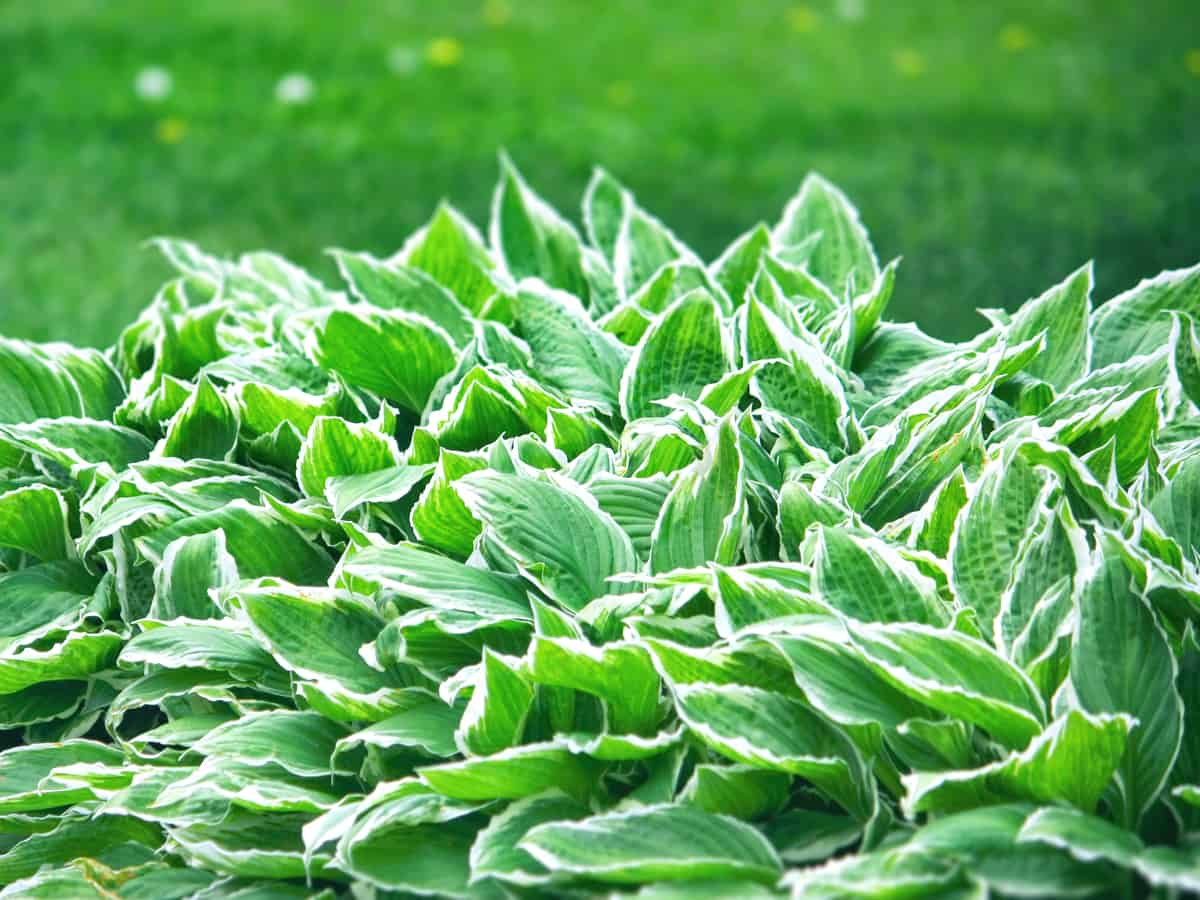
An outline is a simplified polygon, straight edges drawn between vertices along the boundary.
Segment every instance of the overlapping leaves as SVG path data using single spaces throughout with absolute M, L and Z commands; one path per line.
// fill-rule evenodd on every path
M 1200 889 L 1200 650 L 1195 631 L 1200 605 L 1200 268 L 1162 274 L 1093 309 L 1088 265 L 964 344 L 950 345 L 882 319 L 898 267 L 880 264 L 857 212 L 837 187 L 811 175 L 774 226 L 757 225 L 707 264 L 606 172 L 588 185 L 581 230 L 549 206 L 506 159 L 487 237 L 446 205 L 391 258 L 334 251 L 345 288 L 332 289 L 270 253 L 225 262 L 179 240 L 159 244 L 179 273 L 108 353 L 0 340 L 0 723 L 7 738 L 0 769 L 0 896 L 161 897 L 349 896 L 556 897 L 639 891 L 647 897 L 1081 896 Z

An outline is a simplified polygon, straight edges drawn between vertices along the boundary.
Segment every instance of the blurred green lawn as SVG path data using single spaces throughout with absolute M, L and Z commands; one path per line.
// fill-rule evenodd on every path
M 167 269 L 142 242 L 158 233 L 189 237 L 222 254 L 269 246 L 332 278 L 323 250 L 332 245 L 388 253 L 446 196 L 482 223 L 496 172 L 496 150 L 506 146 L 535 186 L 574 218 L 592 163 L 603 164 L 634 188 L 642 202 L 709 258 L 759 219 L 773 220 L 806 171 L 815 168 L 842 185 L 858 203 L 882 256 L 905 256 L 892 313 L 954 338 L 980 327 L 974 307 L 1015 305 L 1095 257 L 1102 300 L 1147 275 L 1200 260 L 1200 4 L 1182 0 L 1009 2 L 838 0 L 690 4 L 676 0 L 401 2 L 211 0 L 190 4 L 124 0 L 0 2 L 0 334 L 106 344 L 151 296 Z M 138 71 L 157 64 L 173 75 L 173 92 L 158 104 L 139 98 L 133 87 Z M 309 104 L 287 106 L 274 99 L 278 80 L 291 71 L 306 74 L 317 88 Z

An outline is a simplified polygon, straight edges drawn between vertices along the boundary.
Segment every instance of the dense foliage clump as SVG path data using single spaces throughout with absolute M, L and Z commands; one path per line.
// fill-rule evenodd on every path
M 243 897 L 331 896 L 552 897 L 637 892 L 643 897 L 1079 896 L 1200 889 L 1200 720 L 1200 336 L 1200 268 L 1162 274 L 1093 309 L 1088 265 L 962 345 L 882 320 L 898 266 L 880 266 L 855 211 L 835 187 L 811 175 L 773 228 L 759 224 L 706 264 L 602 171 L 584 197 L 584 235 L 546 205 L 505 161 L 487 238 L 446 206 L 390 260 L 335 250 L 344 286 L 333 290 L 270 253 L 224 262 L 178 240 L 159 244 L 180 273 L 108 352 L 0 341 L 0 718 L 9 748 L 0 753 L 0 876 L 8 896 Z

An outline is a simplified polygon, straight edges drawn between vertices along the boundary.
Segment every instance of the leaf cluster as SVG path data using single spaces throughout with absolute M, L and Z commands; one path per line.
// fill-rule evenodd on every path
M 0 339 L 0 816 L 0 897 L 562 897 L 633 893 L 644 898 L 1099 896 L 1200 891 L 1200 643 L 1200 267 L 1162 274 L 1096 306 L 1088 265 L 960 345 L 884 320 L 899 263 L 880 264 L 856 210 L 834 185 L 810 175 L 774 225 L 758 224 L 706 263 L 607 173 L 597 171 L 583 200 L 583 231 L 554 211 L 504 159 L 487 236 L 446 205 L 390 259 L 334 250 L 343 284 L 333 289 L 269 252 L 222 261 L 181 240 L 158 242 L 178 273 L 108 352 Z

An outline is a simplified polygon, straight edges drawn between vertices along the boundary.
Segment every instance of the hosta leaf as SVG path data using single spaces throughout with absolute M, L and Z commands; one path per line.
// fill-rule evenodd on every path
M 777 692 L 793 692 L 795 683 L 790 668 L 784 661 L 759 653 L 754 648 L 737 645 L 691 647 L 666 638 L 647 636 L 642 636 L 641 641 L 651 653 L 658 669 L 670 686 L 689 684 L 747 685 Z M 651 631 L 655 630 L 643 620 L 637 624 L 637 631 Z M 680 638 L 677 628 L 668 632 L 670 637 Z
M 284 421 L 293 425 L 302 433 L 307 433 L 312 423 L 318 416 L 336 414 L 339 405 L 338 396 L 331 394 L 317 396 L 296 388 L 280 388 L 256 382 L 240 381 L 229 392 L 238 409 L 243 431 L 257 435 L 270 434 Z
M 1094 557 L 1079 597 L 1069 680 L 1080 706 L 1093 714 L 1126 714 L 1138 722 L 1129 737 L 1119 771 L 1120 787 L 1116 812 L 1118 820 L 1132 828 L 1162 789 L 1179 750 L 1183 726 L 1183 706 L 1175 685 L 1177 663 L 1170 650 L 1167 639 L 1145 599 L 1139 593 L 1121 559 Z
M 37 564 L 12 572 L 0 574 L 0 605 L 6 612 L 0 632 L 7 643 L 30 634 L 36 635 L 43 630 L 76 625 L 84 611 L 94 609 L 99 580 L 77 561 L 58 561 L 50 563 Z
M 0 424 L 32 422 L 38 419 L 64 417 L 109 418 L 125 393 L 119 377 L 99 351 L 74 349 L 61 344 L 40 345 L 0 337 Z
M 960 602 L 974 609 L 983 623 L 991 623 L 998 614 L 1001 597 L 1012 577 L 1013 563 L 1041 499 L 1046 482 L 1046 471 L 1031 465 L 1019 456 L 1003 456 L 988 465 L 979 481 L 968 489 L 969 499 L 957 522 L 950 546 L 952 569 L 951 583 Z
M 762 256 L 770 249 L 772 240 L 770 231 L 765 224 L 761 223 L 734 241 L 711 266 L 712 274 L 736 306 L 741 303 L 748 287 L 758 272 Z
M 822 449 L 856 449 L 861 439 L 858 424 L 854 420 L 842 386 L 836 377 L 834 363 L 806 337 L 789 333 L 784 323 L 763 306 L 752 300 L 746 305 L 746 318 L 742 337 L 745 360 L 768 361 L 753 379 L 757 394 L 767 406 L 794 419 L 802 434 Z
M 424 408 L 438 380 L 454 369 L 455 357 L 452 340 L 444 330 L 425 317 L 401 311 L 380 311 L 363 308 L 333 311 L 314 335 L 313 359 L 323 368 L 335 372 L 351 384 L 371 391 L 409 411 L 420 413 Z
M 1052 847 L 1038 847 L 1020 840 L 1021 828 L 1033 809 L 1023 803 L 984 807 L 941 817 L 920 830 L 904 847 L 909 854 L 930 854 L 944 862 L 966 863 L 975 876 L 1003 895 L 1084 895 L 1095 894 L 1112 887 L 1112 872 L 1110 868 L 1078 861 L 1062 850 Z
M 6 444 L 15 451 L 28 453 L 50 459 L 65 467 L 106 463 L 118 470 L 147 458 L 153 446 L 149 440 L 137 431 L 107 422 L 73 417 L 65 417 L 11 425 L 0 425 L 0 444 Z
M 1148 508 L 1167 535 L 1177 541 L 1181 548 L 1194 559 L 1200 559 L 1200 453 L 1184 461 L 1174 473 L 1165 486 L 1150 503 Z
M 923 398 L 898 421 L 875 431 L 860 451 L 838 464 L 847 481 L 846 494 L 852 508 L 861 512 L 867 523 L 876 526 L 918 509 L 949 474 L 953 473 L 980 441 L 980 427 L 985 401 L 974 387 Z
M 698 262 L 688 248 L 659 220 L 639 207 L 627 191 L 622 197 L 622 217 L 613 252 L 613 269 L 617 286 L 627 296 L 633 294 L 664 266 L 677 260 L 690 263 Z
M 300 832 L 301 821 L 292 814 L 259 815 L 248 811 L 233 812 L 220 823 L 197 823 L 170 830 L 172 844 L 189 864 L 251 879 L 302 879 L 311 874 L 321 875 L 330 858 L 324 855 L 306 864 Z
M 1045 718 L 1044 704 L 1035 687 L 1024 674 L 982 642 L 957 632 L 904 623 L 884 625 L 847 625 L 855 645 L 875 670 L 898 690 L 934 709 L 977 725 L 990 732 L 996 740 L 1014 749 L 1023 749 L 1041 729 Z
M 117 748 L 87 740 L 71 740 L 61 743 L 12 747 L 0 754 L 0 813 L 42 810 L 64 807 L 93 798 L 90 788 L 43 783 L 54 769 L 71 764 L 92 763 L 119 765 L 123 760 L 123 755 Z
M 583 221 L 589 239 L 608 261 L 612 261 L 625 207 L 625 196 L 628 192 L 613 176 L 602 168 L 596 167 L 589 181 L 583 199 Z
M 596 500 L 601 510 L 610 515 L 629 537 L 639 558 L 648 559 L 650 555 L 654 530 L 664 504 L 672 488 L 671 482 L 660 474 L 645 478 L 633 478 L 601 473 L 589 479 L 585 485 L 588 491 Z
M 1192 403 L 1200 405 L 1200 336 L 1197 331 L 1196 317 L 1181 313 L 1177 314 L 1178 330 L 1174 350 L 1174 364 L 1183 391 Z
M 150 611 L 151 617 L 166 620 L 177 618 L 201 619 L 218 617 L 221 613 L 214 603 L 210 592 L 232 587 L 239 582 L 239 574 L 236 562 L 228 552 L 224 530 L 179 538 L 167 547 L 160 566 L 155 571 L 155 594 Z
M 534 700 L 534 689 L 522 667 L 513 664 L 512 660 L 485 648 L 474 689 L 455 735 L 455 741 L 465 754 L 487 755 L 516 746 L 520 741 Z
M 374 640 L 384 625 L 382 617 L 366 603 L 339 592 L 315 589 L 307 591 L 283 586 L 275 587 L 268 584 L 252 584 L 238 589 L 229 599 L 235 611 L 244 618 L 257 640 L 263 644 L 283 667 L 304 676 L 334 679 L 349 688 L 367 693 L 396 683 L 392 678 L 368 665 L 359 652 L 362 646 Z
M 812 706 L 833 720 L 845 725 L 868 725 L 876 723 L 889 729 L 927 714 L 927 708 L 895 688 L 866 662 L 842 634 L 814 629 L 807 631 L 794 629 L 785 634 L 773 635 L 766 639 L 790 662 L 796 682 Z
M 385 309 L 403 310 L 423 316 L 442 329 L 457 346 L 464 346 L 472 338 L 473 330 L 471 315 L 458 301 L 453 294 L 426 274 L 418 270 L 384 262 L 366 254 L 333 251 L 339 270 L 354 296 L 366 304 Z
M 152 849 L 161 843 L 161 832 L 155 825 L 128 816 L 106 816 L 95 820 L 78 817 L 64 818 L 50 831 L 32 834 L 0 854 L 0 881 L 6 884 L 32 875 L 44 866 L 57 867 L 77 858 L 102 858 L 119 847 L 133 844 Z
M 237 410 L 222 393 L 217 390 L 207 377 L 202 377 L 192 395 L 175 416 L 168 427 L 161 449 L 162 455 L 187 459 L 198 458 L 225 460 L 231 459 L 238 437 L 240 422 Z
M 592 790 L 594 766 L 587 760 L 575 755 L 556 743 L 540 743 L 511 748 L 492 755 L 475 757 L 466 760 L 421 768 L 416 771 L 423 782 L 442 795 L 457 800 L 476 801 L 525 798 L 555 788 L 580 801 L 585 801 Z
M 32 485 L 0 493 L 0 547 L 10 547 L 46 562 L 62 561 L 73 555 L 73 547 L 68 530 L 66 502 L 58 490 L 42 485 Z
M 853 345 L 849 348 L 851 353 L 855 352 L 867 342 L 875 331 L 891 299 L 894 288 L 896 274 L 900 260 L 896 259 L 887 264 L 871 284 L 852 299 L 853 337 Z
M 355 552 L 341 564 L 341 571 L 347 575 L 383 586 L 401 595 L 433 607 L 475 613 L 484 616 L 532 619 L 526 588 L 517 578 L 460 563 L 410 544 L 398 544 L 387 547 L 369 547 Z
M 638 761 L 648 761 L 661 757 L 668 751 L 679 746 L 683 738 L 683 727 L 677 727 L 673 730 L 663 731 L 648 737 L 630 733 L 622 734 L 586 732 L 575 732 L 556 735 L 557 739 L 573 752 L 587 756 L 595 760 L 615 762 Z
M 565 402 L 522 374 L 499 367 L 484 368 L 476 367 L 466 374 L 447 398 L 442 407 L 430 415 L 428 424 L 443 449 L 464 451 L 477 450 L 505 435 L 509 437 L 530 432 L 545 433 L 549 408 L 566 407 Z
M 1132 869 L 1151 885 L 1164 887 L 1173 891 L 1195 892 L 1200 886 L 1196 856 L 1193 850 L 1164 846 L 1146 847 L 1134 832 L 1125 830 L 1106 820 L 1070 809 L 1050 807 L 1037 810 L 1027 819 L 1018 836 L 1019 841 L 1034 845 L 1040 844 L 1063 849 L 1082 862 L 1105 860 L 1127 869 Z
M 432 465 L 415 466 L 397 465 L 367 473 L 338 476 L 327 479 L 325 483 L 325 495 L 329 502 L 335 517 L 344 518 L 353 511 L 369 504 L 388 504 L 403 500 L 415 492 L 429 476 Z
M 71 681 L 83 679 L 109 667 L 114 662 L 123 641 L 122 636 L 110 631 L 89 632 L 72 631 L 63 639 L 45 647 L 40 642 L 34 646 L 18 649 L 10 647 L 0 654 L 0 694 L 12 694 L 38 684 L 60 681 Z
M 589 296 L 587 282 L 583 269 L 581 241 L 576 230 L 528 186 L 507 156 L 501 156 L 502 175 L 492 200 L 491 243 L 509 274 L 516 280 L 530 277 L 539 278 L 551 286 L 567 292 L 586 302 Z
M 388 822 L 386 809 L 380 809 L 372 819 L 359 827 L 338 850 L 344 862 L 340 867 L 356 877 L 381 888 L 415 892 L 419 895 L 465 896 L 469 874 L 467 855 L 474 836 L 474 829 L 469 822 L 455 821 L 433 825 L 393 825 Z
M 385 751 L 398 747 L 415 749 L 429 756 L 443 758 L 454 756 L 458 752 L 454 742 L 454 732 L 459 721 L 460 711 L 430 696 L 421 697 L 414 694 L 411 706 L 389 717 L 355 733 L 339 739 L 333 754 L 333 760 L 359 747 L 374 748 Z
M 297 776 L 318 777 L 335 774 L 330 760 L 338 740 L 345 736 L 344 731 L 335 724 L 313 712 L 296 712 L 288 710 L 274 710 L 269 712 L 251 713 L 214 729 L 192 747 L 194 751 L 210 758 L 227 758 L 234 762 L 256 766 L 277 766 Z
M 679 298 L 653 323 L 643 336 L 625 370 L 620 387 L 621 412 L 626 420 L 655 415 L 663 410 L 654 402 L 675 395 L 697 399 L 706 386 L 718 381 L 731 367 L 718 307 L 711 294 L 698 288 Z
M 519 847 L 519 843 L 532 828 L 544 824 L 584 818 L 590 812 L 586 807 L 560 793 L 552 792 L 513 802 L 502 812 L 494 816 L 489 823 L 477 836 L 470 852 L 470 863 L 473 882 L 493 878 L 516 884 L 536 884 L 550 880 L 549 870 L 535 859 L 529 852 Z
M 370 425 L 353 424 L 336 417 L 320 416 L 314 420 L 306 435 L 297 463 L 297 482 L 309 497 L 324 498 L 328 479 L 357 475 L 366 475 L 396 466 L 401 458 L 394 441 Z
M 565 480 L 552 483 L 493 472 L 481 472 L 465 476 L 456 487 L 469 509 L 491 529 L 492 533 L 523 571 L 568 609 L 579 610 L 589 601 L 610 592 L 621 592 L 621 586 L 608 583 L 609 577 L 637 569 L 636 555 L 627 534 L 585 493 Z M 572 536 L 568 543 L 561 540 L 563 534 Z
M 402 263 L 426 273 L 450 291 L 458 301 L 474 314 L 478 314 L 486 302 L 495 292 L 494 273 L 495 265 L 480 234 L 464 216 L 448 204 L 441 204 L 427 225 L 407 241 L 399 256 Z
M 552 873 L 581 875 L 594 880 L 617 883 L 718 878 L 742 878 L 774 884 L 782 869 L 774 849 L 756 830 L 736 820 L 685 806 L 664 805 L 596 816 L 577 822 L 551 822 L 534 826 L 517 845 Z
M 751 820 L 774 813 L 787 798 L 791 779 L 785 773 L 738 765 L 715 765 L 703 764 L 696 767 L 691 778 L 680 794 L 681 800 L 707 812 L 732 816 L 739 819 Z
M 531 647 L 529 657 L 529 676 L 537 683 L 580 690 L 601 697 L 606 703 L 609 730 L 618 733 L 647 733 L 656 725 L 660 687 L 659 677 L 646 650 L 637 644 L 611 643 L 595 649 L 581 640 L 537 637 Z
M 828 606 L 852 618 L 870 622 L 916 622 L 932 625 L 946 625 L 949 620 L 949 610 L 938 596 L 936 582 L 920 571 L 916 565 L 882 540 L 854 534 L 843 528 L 819 526 L 814 543 L 813 586 L 815 595 Z
M 702 459 L 677 478 L 661 509 L 651 537 L 650 566 L 654 573 L 699 566 L 708 562 L 735 563 L 743 540 L 747 513 L 744 480 L 744 465 L 734 418 L 728 417 L 722 421 Z
M 809 258 L 809 270 L 839 295 L 866 290 L 874 281 L 879 272 L 879 266 L 868 236 L 857 211 L 840 190 L 815 173 L 806 177 L 798 193 L 790 200 L 773 232 L 775 246 L 784 247 L 800 244 L 813 233 L 821 232 L 821 237 Z
M 1166 344 L 1172 328 L 1171 310 L 1194 315 L 1200 314 L 1200 265 L 1191 268 L 1164 272 L 1152 279 L 1148 279 L 1102 305 L 1091 316 L 1091 332 L 1093 345 L 1092 366 L 1094 370 L 1156 350 Z
M 952 812 L 1003 800 L 1026 800 L 1038 802 L 1066 802 L 1086 812 L 1092 812 L 1119 765 L 1133 721 L 1127 716 L 1093 716 L 1075 710 L 1056 720 L 1023 751 L 976 770 L 912 774 L 906 777 L 905 813 L 911 818 L 920 811 Z
M 627 361 L 628 351 L 616 340 L 595 326 L 578 300 L 570 294 L 549 289 L 537 281 L 525 281 L 519 287 L 514 304 L 517 331 L 530 347 L 535 371 L 574 401 L 611 413 L 617 408 L 621 377 Z
M 182 621 L 163 625 L 152 625 L 129 641 L 121 651 L 120 663 L 129 666 L 148 664 L 173 669 L 185 668 L 206 669 L 226 672 L 241 680 L 268 685 L 279 684 L 281 673 L 272 656 L 243 629 L 227 621 L 207 623 Z M 286 677 L 282 683 L 286 689 Z
M 332 567 L 332 560 L 322 548 L 291 525 L 263 507 L 253 506 L 242 500 L 235 500 L 221 509 L 185 518 L 136 540 L 137 549 L 146 559 L 159 564 L 172 543 L 181 538 L 220 530 L 224 532 L 230 554 L 236 562 L 240 574 L 245 578 L 279 576 L 300 584 L 316 584 L 325 582 Z
M 63 719 L 78 713 L 87 698 L 87 683 L 82 681 L 58 681 L 34 685 L 17 692 L 0 696 L 0 723 L 9 728 L 15 728 Z
M 856 817 L 864 820 L 873 816 L 876 802 L 873 782 L 857 749 L 845 734 L 803 704 L 789 697 L 748 686 L 701 684 L 675 686 L 678 715 L 697 738 L 721 754 L 739 763 L 799 775 L 810 780 Z
M 1062 391 L 1085 374 L 1088 369 L 1091 352 L 1091 334 L 1089 330 L 1090 298 L 1094 277 L 1092 264 L 1088 263 L 1038 297 L 1023 305 L 1014 316 L 1009 328 L 1009 340 L 1014 343 L 1030 340 L 1042 332 L 1046 333 L 1046 349 L 1025 367 L 1025 372 L 1050 384 L 1057 390 Z

